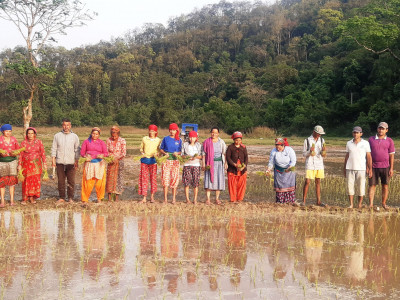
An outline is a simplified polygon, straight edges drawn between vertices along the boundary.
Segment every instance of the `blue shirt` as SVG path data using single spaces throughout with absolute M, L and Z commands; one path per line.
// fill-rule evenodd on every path
M 182 146 L 182 141 L 181 139 L 177 140 L 174 140 L 176 139 L 169 136 L 165 136 L 167 137 L 164 137 L 161 143 L 160 149 L 164 150 L 165 152 L 172 153 L 177 152 L 181 152 Z
M 275 165 L 275 163 L 278 167 L 282 168 L 286 168 L 293 167 L 296 165 L 296 156 L 294 151 L 291 147 L 287 146 L 286 146 L 282 152 L 280 152 L 275 148 L 273 148 L 270 154 L 269 162 L 268 167 L 269 169 L 273 169 Z

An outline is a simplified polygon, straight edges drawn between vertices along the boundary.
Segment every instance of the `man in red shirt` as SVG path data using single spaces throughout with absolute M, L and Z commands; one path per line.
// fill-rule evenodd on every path
M 388 131 L 388 124 L 385 122 L 380 122 L 377 129 L 377 134 L 369 138 L 369 143 L 371 148 L 372 164 L 372 176 L 369 180 L 369 192 L 370 208 L 374 207 L 373 206 L 373 202 L 375 194 L 376 186 L 379 182 L 379 177 L 381 182 L 382 188 L 382 206 L 385 210 L 387 208 L 386 203 L 388 196 L 388 185 L 390 179 L 393 175 L 394 157 L 395 149 L 393 140 L 386 135 Z

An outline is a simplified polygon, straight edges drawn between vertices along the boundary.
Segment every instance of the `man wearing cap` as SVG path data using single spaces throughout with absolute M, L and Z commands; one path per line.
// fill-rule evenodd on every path
M 377 129 L 377 134 L 369 138 L 369 143 L 371 148 L 372 164 L 372 176 L 369 180 L 369 192 L 370 208 L 372 208 L 374 199 L 376 186 L 379 182 L 379 177 L 381 182 L 382 188 L 382 206 L 385 210 L 387 208 L 386 203 L 388 196 L 388 186 L 390 177 L 393 175 L 394 157 L 395 149 L 393 140 L 386 135 L 388 131 L 388 124 L 385 122 L 380 122 Z
M 78 165 L 78 161 L 80 154 L 80 144 L 78 136 L 71 131 L 71 121 L 68 119 L 63 119 L 62 124 L 62 131 L 55 134 L 51 150 L 52 162 L 52 166 L 57 168 L 59 199 L 56 203 L 62 203 L 65 201 L 69 202 L 69 201 L 73 200 L 75 184 L 75 171 Z M 65 180 L 67 180 L 67 194 L 68 198 L 66 198 L 65 185 Z
M 348 196 L 349 196 L 350 204 L 349 208 L 353 208 L 353 201 L 355 193 L 355 187 L 358 191 L 358 208 L 362 208 L 363 197 L 365 194 L 365 188 L 366 172 L 368 173 L 368 177 L 372 177 L 372 162 L 370 144 L 365 140 L 361 138 L 363 134 L 361 127 L 357 126 L 352 130 L 353 139 L 347 142 L 346 147 L 346 153 L 344 165 L 344 175 L 347 183 L 346 188 Z
M 324 129 L 319 125 L 314 127 L 313 132 L 311 136 L 305 139 L 303 147 L 303 155 L 306 159 L 305 163 L 306 173 L 306 177 L 303 189 L 303 205 L 305 205 L 309 186 L 311 180 L 315 180 L 316 194 L 317 201 L 317 205 L 325 207 L 326 205 L 321 202 L 320 191 L 320 180 L 324 178 L 324 170 L 323 159 L 326 155 L 325 143 L 321 135 L 325 134 Z

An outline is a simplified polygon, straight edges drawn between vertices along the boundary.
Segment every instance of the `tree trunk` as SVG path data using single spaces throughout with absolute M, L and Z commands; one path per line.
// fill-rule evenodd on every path
M 30 97 L 29 97 L 27 106 L 23 108 L 23 118 L 24 132 L 24 136 L 27 129 L 28 127 L 29 129 L 31 118 L 32 120 L 32 102 L 34 97 L 34 93 L 35 89 L 33 87 L 30 92 Z

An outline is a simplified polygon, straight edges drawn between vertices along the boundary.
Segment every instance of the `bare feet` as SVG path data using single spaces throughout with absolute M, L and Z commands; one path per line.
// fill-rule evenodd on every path
M 56 204 L 61 204 L 65 202 L 65 200 L 61 198 L 57 201 L 56 200 Z

